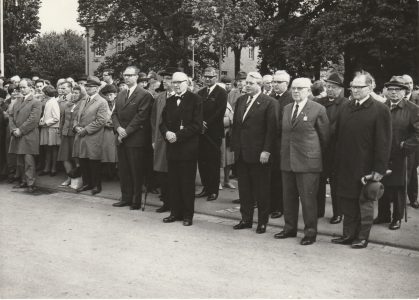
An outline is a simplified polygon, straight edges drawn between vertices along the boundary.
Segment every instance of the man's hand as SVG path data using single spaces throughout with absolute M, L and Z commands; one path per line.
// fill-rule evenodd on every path
M 172 143 L 176 142 L 177 138 L 176 140 L 176 134 L 174 132 L 168 131 L 166 133 L 166 139 L 171 143 Z
M 119 143 L 122 143 L 122 139 L 121 136 L 118 136 L 117 138 Z
M 87 135 L 88 134 L 87 129 L 86 131 L 83 127 L 83 129 L 81 129 L 78 133 L 80 137 L 83 137 Z
M 19 128 L 16 128 L 13 133 L 15 137 L 19 137 L 23 135 L 22 134 Z
M 263 151 L 260 156 L 260 162 L 263 164 L 267 163 L 269 159 L 270 155 L 270 153 L 269 152 Z
M 127 135 L 127 134 L 124 128 L 120 127 L 118 127 L 117 130 L 118 134 L 121 138 L 125 138 Z
M 381 181 L 381 180 L 383 177 L 384 176 L 379 173 L 374 171 L 373 171 L 371 175 L 372 175 L 371 180 L 374 181 L 378 182 Z

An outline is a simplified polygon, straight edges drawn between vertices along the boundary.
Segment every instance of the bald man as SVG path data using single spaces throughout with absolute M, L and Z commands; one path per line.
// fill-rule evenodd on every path
M 329 140 L 329 122 L 327 116 L 325 107 L 320 104 L 308 99 L 310 93 L 311 81 L 307 78 L 296 78 L 292 83 L 291 89 L 294 102 L 289 104 L 284 107 L 282 122 L 281 153 L 281 164 L 283 187 L 283 193 L 284 217 L 285 223 L 284 230 L 277 234 L 275 234 L 275 238 L 282 239 L 296 236 L 297 232 L 299 205 L 300 200 L 302 205 L 304 224 L 304 236 L 300 243 L 303 245 L 309 245 L 315 243 L 317 232 L 317 193 L 319 184 L 320 174 L 322 171 L 322 154 Z

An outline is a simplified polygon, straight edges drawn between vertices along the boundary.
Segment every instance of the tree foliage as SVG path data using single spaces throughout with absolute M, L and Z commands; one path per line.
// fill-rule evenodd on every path
M 27 43 L 32 39 L 39 34 L 39 30 L 41 26 L 38 15 L 39 14 L 40 0 L 17 0 L 4 0 L 4 18 L 3 22 L 4 30 L 5 71 L 5 75 L 10 76 L 17 74 L 26 74 L 31 73 L 26 61 L 27 55 Z
M 42 78 L 54 81 L 60 78 L 71 76 L 77 77 L 84 74 L 85 62 L 85 41 L 83 37 L 74 31 L 70 30 L 66 30 L 64 33 L 58 33 L 54 32 L 46 33 L 41 36 L 34 39 L 30 46 L 31 57 L 30 62 L 33 74 L 40 76 Z

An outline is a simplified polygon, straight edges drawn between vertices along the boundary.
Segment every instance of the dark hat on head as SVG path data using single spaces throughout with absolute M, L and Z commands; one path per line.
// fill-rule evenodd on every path
M 152 78 L 156 80 L 159 79 L 157 77 L 157 73 L 153 71 L 150 71 L 147 76 L 150 80 Z
M 227 76 L 223 76 L 222 78 L 221 76 L 221 82 L 224 83 L 232 83 L 232 79 L 231 78 Z
M 101 83 L 98 77 L 94 76 L 89 76 L 87 79 L 87 81 L 85 85 L 86 87 L 97 86 L 101 86 Z
M 337 73 L 331 73 L 328 78 L 325 80 L 323 81 L 330 83 L 335 84 L 341 87 L 345 87 L 344 86 L 341 76 Z
M 146 73 L 141 72 L 139 73 L 138 74 L 138 82 L 147 81 L 150 79 L 148 78 Z
M 391 80 L 383 85 L 386 87 L 391 86 L 395 86 L 400 87 L 404 89 L 408 90 L 409 88 L 402 76 L 394 76 L 390 79 Z
M 108 84 L 101 89 L 101 93 L 104 95 L 111 93 L 117 93 L 117 89 L 116 89 L 115 85 L 112 84 Z
M 87 81 L 87 75 L 81 75 L 78 79 L 78 81 Z
M 236 80 L 241 80 L 246 79 L 247 75 L 247 73 L 243 71 L 239 71 L 236 76 Z
M 157 73 L 161 76 L 171 76 L 176 72 L 180 72 L 180 70 L 176 67 L 168 67 L 165 69 L 158 72 L 160 73 Z

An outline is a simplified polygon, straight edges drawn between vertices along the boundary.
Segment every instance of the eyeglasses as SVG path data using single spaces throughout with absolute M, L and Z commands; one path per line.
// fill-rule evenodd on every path
M 184 80 L 180 81 L 172 81 L 172 84 L 175 85 L 180 85 L 182 83 L 187 81 L 188 80 Z
M 305 89 L 308 89 L 308 87 L 291 87 L 291 90 L 296 91 L 301 91 Z
M 368 87 L 368 85 L 364 85 L 366 86 L 351 86 L 350 89 L 353 90 L 360 90 L 366 87 Z
M 403 89 L 401 88 L 387 88 L 388 93 L 389 92 L 391 92 L 396 91 L 394 92 L 399 92 Z
M 217 76 L 215 75 L 204 75 L 204 78 L 209 79 L 211 79 Z
M 273 81 L 272 83 L 279 84 L 288 82 L 286 81 Z
M 341 87 L 334 85 L 333 85 L 326 85 L 325 88 L 328 89 L 337 89 Z
M 130 77 L 137 76 L 137 74 L 123 74 L 124 77 Z

